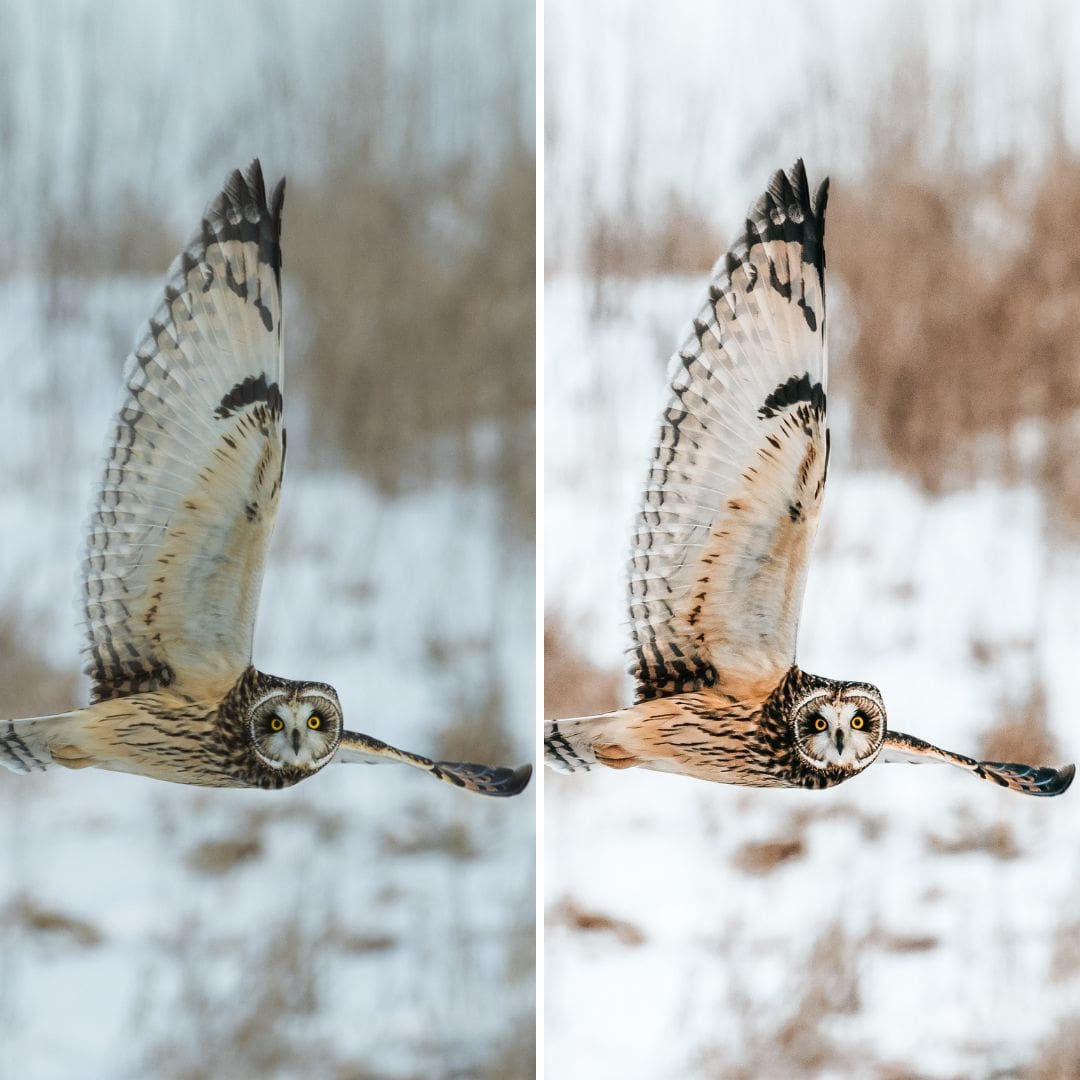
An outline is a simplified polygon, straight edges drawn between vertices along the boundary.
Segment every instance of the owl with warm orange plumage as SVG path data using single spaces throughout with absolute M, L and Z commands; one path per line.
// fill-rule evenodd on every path
M 668 399 L 634 531 L 629 570 L 631 672 L 636 682 L 636 704 L 606 715 L 550 721 L 545 728 L 545 763 L 559 772 L 581 772 L 598 763 L 616 769 L 638 767 L 733 784 L 767 787 L 827 788 L 856 775 L 876 761 L 946 762 L 1012 790 L 1043 796 L 1062 794 L 1073 780 L 1074 769 L 977 761 L 888 728 L 881 694 L 873 685 L 809 675 L 795 665 L 796 636 L 808 565 L 829 465 L 824 225 L 828 180 L 813 195 L 801 160 L 789 172 L 778 172 L 750 210 L 738 241 L 715 267 L 706 300 L 670 367 Z

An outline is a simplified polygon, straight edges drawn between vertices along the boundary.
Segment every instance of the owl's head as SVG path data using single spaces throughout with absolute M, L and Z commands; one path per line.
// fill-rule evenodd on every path
M 294 684 L 287 689 L 279 689 L 260 698 L 253 704 L 249 716 L 249 730 L 256 756 L 269 768 L 276 770 L 316 771 L 329 762 L 339 746 L 342 729 L 342 712 L 336 692 L 330 687 L 322 684 Z
M 814 769 L 851 773 L 860 771 L 873 761 L 881 749 L 886 732 L 886 714 L 880 693 L 875 686 L 864 683 L 836 682 L 827 687 L 815 689 L 798 701 L 793 711 L 794 736 L 797 753 L 804 763 Z

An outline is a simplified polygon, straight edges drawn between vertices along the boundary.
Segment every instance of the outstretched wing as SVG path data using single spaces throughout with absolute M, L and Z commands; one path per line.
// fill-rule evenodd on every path
M 85 628 L 84 667 L 93 682 L 93 701 L 171 686 L 194 697 L 211 696 L 231 684 L 248 665 L 265 554 L 273 524 L 283 471 L 281 294 L 279 240 L 284 181 L 267 197 L 258 160 L 243 174 L 236 170 L 206 211 L 199 230 L 171 268 L 163 301 L 126 365 L 122 403 L 112 431 L 104 475 L 88 526 L 83 582 Z
M 1071 785 L 1075 772 L 1075 766 L 1071 764 L 1058 769 L 1013 763 L 983 762 L 944 750 L 917 738 L 897 731 L 887 731 L 879 760 L 891 763 L 901 762 L 919 764 L 929 762 L 945 763 L 960 767 L 984 779 L 1026 794 L 1038 796 L 1053 796 L 1062 794 Z
M 334 762 L 349 763 L 401 763 L 425 770 L 438 780 L 482 794 L 494 796 L 510 796 L 518 794 L 525 789 L 532 774 L 532 765 L 526 764 L 515 769 L 466 763 L 436 761 L 398 749 L 378 740 L 361 734 L 344 731 Z
M 633 538 L 629 588 L 633 640 L 630 655 L 639 700 L 716 685 L 736 698 L 769 691 L 792 666 L 807 567 L 826 475 L 828 451 L 825 392 L 827 368 L 823 242 L 827 179 L 812 200 L 802 160 L 786 174 L 779 171 L 750 211 L 741 237 L 715 267 L 707 301 L 670 368 L 670 394 Z
M 46 770 L 56 763 L 49 746 L 49 736 L 60 730 L 71 718 L 79 716 L 77 712 L 57 715 L 13 720 L 0 720 L 0 764 L 13 772 L 26 773 Z

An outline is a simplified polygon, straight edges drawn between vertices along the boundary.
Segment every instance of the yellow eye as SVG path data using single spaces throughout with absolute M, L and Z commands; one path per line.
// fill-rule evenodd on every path
M 856 712 L 851 719 L 851 727 L 855 730 L 861 730 L 865 727 L 866 719 L 862 713 Z
M 314 713 L 309 716 L 308 723 L 308 727 L 313 730 L 317 730 L 321 727 L 322 720 L 320 714 Z
M 271 720 L 270 725 L 271 731 L 278 732 L 284 729 L 284 722 L 279 716 L 274 716 Z
M 828 725 L 826 720 L 822 715 L 818 715 L 814 722 L 814 727 L 816 731 L 821 732 L 825 731 Z

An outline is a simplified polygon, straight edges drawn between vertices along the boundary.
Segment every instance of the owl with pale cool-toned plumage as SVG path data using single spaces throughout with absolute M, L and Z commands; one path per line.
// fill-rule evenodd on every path
M 851 778 L 876 761 L 947 762 L 1002 786 L 1033 795 L 1059 795 L 1071 784 L 1075 770 L 973 760 L 888 728 L 881 693 L 873 685 L 805 674 L 795 663 L 796 630 L 829 461 L 824 230 L 827 180 L 813 198 L 801 160 L 786 174 L 779 171 L 749 212 L 741 237 L 715 267 L 709 294 L 682 349 L 672 359 L 668 400 L 633 536 L 629 573 L 631 672 L 636 682 L 636 704 L 607 715 L 553 721 L 545 729 L 545 763 L 559 772 L 582 772 L 597 763 L 616 769 L 636 767 L 749 786 L 826 788 Z
M 342 706 L 333 687 L 322 683 L 286 680 L 260 672 L 251 665 L 253 633 L 265 556 L 281 491 L 285 457 L 280 236 L 284 180 L 268 196 L 257 160 L 243 174 L 236 170 L 208 208 L 194 237 L 172 267 L 162 301 L 125 368 L 122 403 L 111 430 L 105 470 L 90 517 L 82 576 L 85 669 L 92 682 L 92 704 L 62 715 L 0 722 L 0 763 L 18 772 L 91 766 L 180 783 L 224 787 L 283 788 L 313 775 L 331 762 L 397 762 L 417 767 L 446 782 L 481 794 L 507 796 L 522 792 L 532 771 L 427 759 L 343 728 Z

